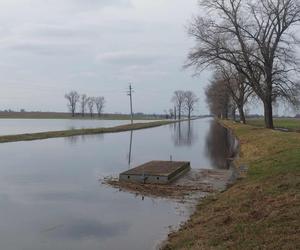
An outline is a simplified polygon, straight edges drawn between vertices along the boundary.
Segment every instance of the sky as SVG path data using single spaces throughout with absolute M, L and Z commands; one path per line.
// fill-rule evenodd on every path
M 193 41 L 188 37 L 186 28 L 191 18 L 200 11 L 196 0 L 62 0 L 0 0 L 0 110 L 9 109 L 17 110 L 22 109 L 38 111 L 68 111 L 64 94 L 72 90 L 92 96 L 104 96 L 107 102 L 105 112 L 129 113 L 129 99 L 126 93 L 130 81 L 134 89 L 133 101 L 135 112 L 154 113 L 162 113 L 172 106 L 171 101 L 172 93 L 178 89 L 194 91 L 200 98 L 200 102 L 197 108 L 197 113 L 202 114 L 208 113 L 204 95 L 204 88 L 209 83 L 210 73 L 204 71 L 199 77 L 193 77 L 193 70 L 182 70 L 188 51 L 193 45 Z

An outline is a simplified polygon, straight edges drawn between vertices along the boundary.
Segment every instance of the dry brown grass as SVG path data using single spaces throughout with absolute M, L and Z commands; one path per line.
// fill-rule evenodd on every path
M 210 193 L 214 191 L 212 187 L 206 183 L 202 183 L 202 185 L 194 186 L 181 186 L 169 185 L 149 184 L 145 184 L 125 182 L 121 182 L 113 179 L 109 179 L 103 182 L 109 185 L 122 191 L 133 193 L 140 196 L 155 197 L 173 199 L 179 199 L 184 200 L 184 197 L 192 193 L 200 193 L 198 192 Z
M 238 163 L 249 165 L 249 171 L 247 176 L 225 192 L 206 199 L 199 205 L 196 212 L 186 224 L 177 232 L 169 234 L 169 240 L 164 249 L 300 249 L 300 133 L 287 133 L 242 125 L 226 121 L 223 124 L 231 128 L 241 141 L 241 156 Z

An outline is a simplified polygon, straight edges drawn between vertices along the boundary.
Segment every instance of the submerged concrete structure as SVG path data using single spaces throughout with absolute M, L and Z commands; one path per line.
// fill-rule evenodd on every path
M 190 162 L 176 161 L 152 161 L 147 163 L 146 163 L 137 167 L 124 172 L 119 175 L 119 179 L 120 181 L 149 184 L 168 184 L 177 179 L 181 176 L 186 173 L 190 170 Z

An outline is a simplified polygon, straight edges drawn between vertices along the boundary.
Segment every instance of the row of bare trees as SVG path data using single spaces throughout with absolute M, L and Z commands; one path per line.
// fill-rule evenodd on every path
M 296 55 L 296 51 L 299 41 L 296 36 L 296 27 L 300 22 L 300 5 L 299 0 L 200 0 L 199 3 L 205 14 L 195 18 L 189 27 L 189 34 L 195 39 L 196 45 L 189 53 L 187 67 L 194 66 L 197 72 L 211 66 L 216 72 L 210 87 L 207 91 L 210 107 L 213 112 L 219 113 L 223 103 L 233 102 L 239 110 L 241 118 L 245 123 L 243 115 L 243 106 L 251 94 L 255 94 L 261 101 L 264 107 L 265 126 L 273 129 L 273 104 L 281 100 L 287 101 L 294 106 L 298 105 L 300 88 L 299 80 L 299 64 Z M 218 96 L 222 100 L 218 103 L 214 103 Z
M 244 109 L 245 105 L 248 101 L 254 94 L 252 89 L 246 82 L 245 77 L 237 72 L 231 68 L 219 68 L 214 74 L 213 78 L 210 84 L 206 90 L 206 99 L 211 113 L 220 118 L 228 118 L 228 115 L 230 112 L 232 117 L 235 121 L 236 117 L 236 110 L 238 110 L 240 121 L 245 124 L 246 120 Z
M 194 111 L 199 100 L 197 96 L 194 92 L 190 91 L 176 90 L 178 91 L 175 91 L 171 100 L 174 105 L 174 111 L 172 108 L 170 111 L 171 116 L 173 116 L 176 120 L 178 116 L 179 121 L 182 117 L 182 113 L 183 114 L 185 110 L 189 119 L 191 119 L 192 112 Z
M 100 117 L 103 112 L 105 105 L 105 98 L 102 96 L 94 97 L 90 97 L 85 94 L 81 94 L 81 95 L 76 91 L 72 91 L 66 94 L 65 95 L 65 99 L 66 97 L 68 103 L 68 107 L 72 115 L 72 117 L 75 117 L 77 108 L 79 107 L 81 116 L 84 117 L 87 109 L 91 117 L 93 117 L 94 113 L 94 108 L 96 108 L 97 113 L 99 117 Z

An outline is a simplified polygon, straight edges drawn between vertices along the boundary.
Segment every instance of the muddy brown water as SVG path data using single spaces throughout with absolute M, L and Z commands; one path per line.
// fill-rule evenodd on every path
M 132 132 L 53 139 L 29 142 L 20 142 L 4 144 L 0 144 L 0 249 L 12 250 L 83 249 L 87 250 L 102 249 L 122 249 L 127 250 L 154 249 L 157 244 L 163 240 L 170 229 L 177 226 L 188 218 L 192 210 L 189 204 L 184 204 L 171 200 L 136 196 L 131 193 L 121 192 L 100 183 L 99 177 L 111 175 L 115 176 L 119 173 L 133 166 L 152 160 L 169 160 L 171 155 L 173 160 L 191 161 L 192 168 L 221 169 L 228 169 L 228 163 L 226 159 L 232 155 L 231 149 L 234 144 L 234 140 L 229 132 L 210 119 L 199 119 L 190 123 L 186 122 Z

